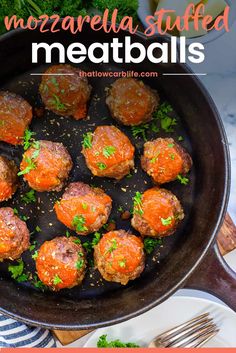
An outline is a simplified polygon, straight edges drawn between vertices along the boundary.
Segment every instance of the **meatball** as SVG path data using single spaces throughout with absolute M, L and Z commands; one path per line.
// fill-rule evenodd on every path
M 87 166 L 88 166 L 94 176 L 114 178 L 118 180 L 122 179 L 125 175 L 129 174 L 131 169 L 134 168 L 134 154 L 135 150 L 127 136 L 114 126 L 100 126 L 92 133 L 87 133 L 84 138 L 82 153 L 85 157 Z
M 142 82 L 132 78 L 121 78 L 116 81 L 113 84 L 109 92 L 106 102 L 110 110 L 113 117 L 121 123 L 128 126 L 133 126 L 142 124 L 151 120 L 153 112 L 156 110 L 159 104 L 159 97 L 156 91 L 153 90 Z
M 17 175 L 24 175 L 24 179 L 28 182 L 30 187 L 35 190 L 40 192 L 49 191 L 60 191 L 63 187 L 68 177 L 73 165 L 71 158 L 66 148 L 61 143 L 57 143 L 49 141 L 45 141 L 37 141 L 24 153 L 22 162 L 20 166 L 21 172 Z
M 77 120 L 85 118 L 87 114 L 87 103 L 90 97 L 91 88 L 86 77 L 82 77 L 83 72 L 76 68 L 72 66 L 68 65 L 54 65 L 49 68 L 46 72 L 47 75 L 44 75 L 40 86 L 40 91 L 41 97 L 47 109 L 48 109 L 59 115 L 64 116 L 73 116 Z
M 30 241 L 30 236 L 29 231 L 25 222 L 20 219 L 19 217 L 14 214 L 14 210 L 11 208 L 5 207 L 7 208 L 0 208 L 0 261 L 7 259 L 13 260 L 17 259 L 21 256 L 23 252 L 27 250 L 30 244 L 29 239 Z
M 104 279 L 108 281 L 121 283 L 122 285 L 126 285 L 131 280 L 133 280 L 140 276 L 144 269 L 145 265 L 145 257 L 142 239 L 123 230 L 119 230 L 117 231 L 112 231 L 105 234 L 100 241 L 94 248 L 94 254 L 95 264 Z
M 177 179 L 179 175 L 186 175 L 190 171 L 192 164 L 192 160 L 189 154 L 177 143 L 171 138 L 159 138 L 155 140 L 144 144 L 144 151 L 143 155 L 141 159 L 142 168 L 150 175 L 157 184 L 164 184 Z
M 31 122 L 32 118 L 32 108 L 29 103 L 20 96 L 6 91 L 5 92 L 1 91 L 0 94 L 0 141 L 2 141 L 15 145 L 21 144 L 23 141 L 25 131 L 28 127 Z
M 76 231 L 77 234 L 84 235 L 97 231 L 106 223 L 110 214 L 112 206 L 112 200 L 101 188 L 93 188 L 88 185 L 80 182 L 70 184 L 59 202 L 55 203 L 55 209 L 58 219 L 69 228 Z
M 174 233 L 179 223 L 184 217 L 184 213 L 182 207 L 180 203 L 174 194 L 167 190 L 155 187 L 145 191 L 142 196 L 138 191 L 134 199 L 134 212 L 133 217 L 131 223 L 134 228 L 143 236 L 158 237 L 164 237 L 170 235 Z
M 17 173 L 18 169 L 14 161 L 11 161 L 6 158 L 2 156 L 0 156 L 0 202 L 5 201 L 12 197 L 12 196 L 15 192 L 18 186 L 17 179 Z
M 46 241 L 40 248 L 36 260 L 36 267 L 39 278 L 43 283 L 54 291 L 58 291 L 65 288 L 71 288 L 81 284 L 84 278 L 86 269 L 86 257 L 82 245 L 77 243 L 77 238 L 73 237 L 68 238 L 64 237 L 57 237 L 50 241 Z

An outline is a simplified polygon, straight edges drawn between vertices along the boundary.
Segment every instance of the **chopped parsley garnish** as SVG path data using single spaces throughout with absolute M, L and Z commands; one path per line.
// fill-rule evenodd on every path
M 0 120 L 0 126 L 4 126 L 5 125 L 5 121 L 4 120 Z
M 18 215 L 19 213 L 17 209 L 15 208 L 13 209 L 14 215 Z
M 173 160 L 175 160 L 175 155 L 174 154 L 170 154 L 170 158 Z
M 73 242 L 76 244 L 81 244 L 81 240 L 78 238 L 79 239 L 75 239 Z
M 119 206 L 117 210 L 120 212 L 124 212 L 124 210 L 122 206 Z
M 97 164 L 98 168 L 101 170 L 105 170 L 107 168 L 106 164 L 105 164 L 101 162 L 100 162 L 98 163 Z
M 179 140 L 180 142 L 184 140 L 185 139 L 181 136 L 179 136 L 178 138 L 178 142 Z
M 136 194 L 134 198 L 133 197 L 134 203 L 134 213 L 141 215 L 143 215 L 144 211 L 143 213 L 142 206 L 142 194 L 140 192 L 136 192 Z
M 157 160 L 160 154 L 160 152 L 158 152 L 155 157 L 154 157 L 149 161 L 152 163 L 156 163 Z
M 55 94 L 53 94 L 53 98 L 49 99 L 48 102 L 53 105 L 54 108 L 60 111 L 64 111 L 66 109 L 66 105 L 61 102 L 59 97 Z
M 177 177 L 177 180 L 180 181 L 181 184 L 184 185 L 188 185 L 189 183 L 189 178 L 185 177 L 183 177 L 183 176 L 179 174 Z
M 11 277 L 17 281 L 18 283 L 27 281 L 28 279 L 28 275 L 24 273 L 24 263 L 22 259 L 20 259 L 16 262 L 19 264 L 15 265 L 10 265 L 8 266 L 8 270 L 11 274 Z
M 112 239 L 111 241 L 111 245 L 107 251 L 107 252 L 111 253 L 115 250 L 117 249 L 117 243 L 116 239 Z
M 174 146 L 174 144 L 168 144 L 169 149 L 170 148 L 173 148 Z
M 35 241 L 30 245 L 29 250 L 32 251 L 34 250 L 37 244 L 37 241 Z
M 109 342 L 107 339 L 107 335 L 102 335 L 99 339 L 97 343 L 97 347 L 100 348 L 139 348 L 140 346 L 134 343 L 124 343 L 119 340 L 119 339 L 112 341 Z
M 148 237 L 144 239 L 144 248 L 147 254 L 151 254 L 155 249 L 158 245 L 162 245 L 162 240 L 160 239 L 150 238 Z
M 167 226 L 171 224 L 172 222 L 172 217 L 169 217 L 165 219 L 163 218 L 161 218 L 161 221 L 162 225 Z
M 92 142 L 93 136 L 92 132 L 87 132 L 87 133 L 83 135 L 83 140 L 82 144 L 83 148 L 88 149 L 92 148 Z
M 21 196 L 22 203 L 23 201 L 26 204 L 35 203 L 36 201 L 35 192 L 33 189 L 31 190 L 24 195 Z
M 133 177 L 133 175 L 131 173 L 127 175 L 126 178 L 129 179 Z
M 172 107 L 169 103 L 165 102 L 160 105 L 159 109 L 155 112 L 153 116 L 154 120 L 159 120 L 160 122 L 161 128 L 166 132 L 174 132 L 173 127 L 178 124 L 177 123 L 176 119 L 171 117 L 170 116 L 169 114 L 173 112 L 173 108 Z
M 33 137 L 34 136 L 37 134 L 28 129 L 26 129 L 24 134 L 23 147 L 25 151 L 30 148 L 34 140 Z
M 25 160 L 27 164 L 28 164 L 24 170 L 20 171 L 17 175 L 19 176 L 27 174 L 32 170 L 36 169 L 36 165 L 31 158 L 27 158 L 26 156 Z
M 82 268 L 84 264 L 84 259 L 80 257 L 83 257 L 83 253 L 80 252 L 78 255 L 80 258 L 79 259 L 76 263 L 76 267 L 78 270 L 82 269 Z
M 136 126 L 132 126 L 131 128 L 132 134 L 134 138 L 142 137 L 145 142 L 147 141 L 146 133 L 149 129 L 149 124 L 141 124 L 143 125 Z
M 23 215 L 19 217 L 21 218 L 21 220 L 25 221 L 25 222 L 30 218 L 24 215 Z
M 66 237 L 69 238 L 71 235 L 69 231 L 67 229 L 66 233 Z
M 101 238 L 101 234 L 98 232 L 96 232 L 95 231 L 94 236 L 92 240 L 92 245 L 93 247 L 96 246 L 99 242 Z
M 35 260 L 37 259 L 38 255 L 38 251 L 36 250 L 32 256 L 32 259 Z
M 84 202 L 82 203 L 82 207 L 85 211 L 88 207 L 88 204 Z
M 32 283 L 34 286 L 34 287 L 43 291 L 47 288 L 45 284 L 43 282 L 39 280 L 37 276 L 34 276 Z
M 84 216 L 82 215 L 76 215 L 73 220 L 72 222 L 72 226 L 75 227 L 77 232 L 83 232 L 88 230 L 88 229 L 85 225 L 86 221 Z
M 40 151 L 40 143 L 41 142 L 37 141 L 33 143 L 32 146 L 35 150 L 32 155 L 32 159 L 36 159 L 39 155 Z
M 53 279 L 53 284 L 55 285 L 59 285 L 57 284 L 63 283 L 62 279 L 57 275 L 55 275 Z
M 126 259 L 122 260 L 119 261 L 119 265 L 121 268 L 125 268 L 126 266 Z
M 52 78 L 49 80 L 55 87 L 57 87 L 59 86 L 59 82 L 58 84 L 56 77 L 52 76 L 54 77 L 50 77 Z
M 38 226 L 36 226 L 35 231 L 37 232 L 41 232 L 43 230 Z
M 101 234 L 99 232 L 95 232 L 94 235 L 94 236 L 91 242 L 88 241 L 83 243 L 83 247 L 85 248 L 88 253 L 92 252 L 93 248 L 98 244 L 101 238 Z
M 103 149 L 103 155 L 107 158 L 108 158 L 113 155 L 116 151 L 116 148 L 113 146 L 108 146 L 104 148 Z

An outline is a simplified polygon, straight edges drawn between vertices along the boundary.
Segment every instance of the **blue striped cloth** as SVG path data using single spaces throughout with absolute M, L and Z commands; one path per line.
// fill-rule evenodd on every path
M 17 348 L 15 347 L 22 348 L 49 348 L 56 347 L 56 343 L 50 331 L 41 328 L 37 328 L 29 327 L 22 323 L 15 321 L 0 314 L 0 348 Z

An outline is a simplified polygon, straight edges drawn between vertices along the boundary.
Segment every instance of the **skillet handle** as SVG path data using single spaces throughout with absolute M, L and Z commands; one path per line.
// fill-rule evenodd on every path
M 197 268 L 194 272 L 192 276 L 186 282 L 184 287 L 190 289 L 195 289 L 204 291 L 209 293 L 219 298 L 232 309 L 236 312 L 236 274 L 227 264 L 221 255 L 218 248 L 216 243 L 210 250 L 202 262 Z

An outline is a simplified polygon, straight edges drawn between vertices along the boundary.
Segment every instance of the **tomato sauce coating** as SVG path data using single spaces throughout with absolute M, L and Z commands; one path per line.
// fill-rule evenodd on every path
M 110 214 L 112 205 L 112 200 L 101 188 L 93 188 L 86 184 L 79 182 L 75 183 L 71 183 L 66 190 L 60 201 L 56 203 L 54 207 L 58 218 L 61 222 L 69 228 L 76 231 L 77 234 L 84 235 L 97 231 L 106 223 Z
M 99 126 L 90 136 L 90 144 L 84 145 L 83 146 L 82 152 L 86 160 L 86 164 L 91 171 L 93 175 L 101 177 L 107 177 L 114 178 L 118 180 L 122 179 L 126 175 L 130 173 L 130 171 L 134 166 L 134 154 L 135 150 L 133 146 L 127 136 L 114 126 Z
M 25 131 L 28 127 L 31 122 L 32 118 L 32 108 L 29 103 L 20 96 L 10 92 L 4 91 L 0 91 L 0 140 L 10 144 L 15 145 L 22 144 L 24 136 Z
M 171 138 L 159 138 L 155 140 L 145 143 L 143 156 L 141 157 L 141 161 L 142 167 L 153 179 L 157 184 L 162 184 L 167 183 L 176 179 L 180 175 L 186 175 L 191 168 L 192 164 L 192 160 L 189 154 L 178 144 Z
M 143 236 L 158 237 L 162 237 L 173 234 L 177 227 L 179 223 L 184 217 L 184 213 L 182 207 L 180 203 L 174 194 L 167 190 L 155 187 L 144 192 L 139 202 L 134 202 L 134 214 L 131 223 L 134 228 Z
M 129 280 L 133 280 L 140 276 L 145 266 L 145 257 L 143 249 L 143 241 L 138 237 L 122 230 L 113 231 L 106 233 L 95 247 L 94 251 L 95 263 L 103 278 L 108 281 L 117 282 L 126 285 Z
M 63 145 L 64 144 L 48 141 L 42 141 L 44 140 L 35 142 L 24 154 L 20 167 L 22 176 L 24 174 L 24 179 L 28 182 L 31 188 L 35 190 L 40 192 L 49 191 L 60 191 L 63 187 L 66 180 L 67 179 L 72 168 L 72 161 L 70 156 L 67 150 Z
M 86 266 L 86 259 L 84 250 L 81 244 L 76 243 L 77 238 L 73 237 L 68 238 L 64 237 L 57 237 L 50 241 L 46 241 L 40 248 L 36 260 L 36 267 L 39 278 L 43 283 L 54 291 L 58 291 L 65 288 L 71 288 L 82 283 L 85 274 Z

